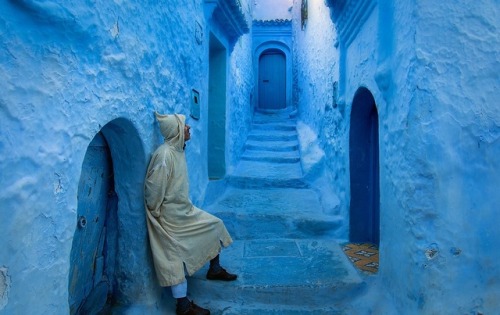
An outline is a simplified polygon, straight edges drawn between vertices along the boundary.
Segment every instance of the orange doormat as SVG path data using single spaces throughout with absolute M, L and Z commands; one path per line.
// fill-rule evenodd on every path
M 356 267 L 361 270 L 368 273 L 377 273 L 379 264 L 378 265 L 379 259 L 378 247 L 375 245 L 367 243 L 349 243 L 343 245 L 343 250 L 344 252 L 355 266 Z

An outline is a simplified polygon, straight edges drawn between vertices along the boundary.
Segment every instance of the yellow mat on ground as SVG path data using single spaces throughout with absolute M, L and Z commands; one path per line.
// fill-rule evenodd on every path
M 365 272 L 372 273 L 376 273 L 378 270 L 379 255 L 377 246 L 369 243 L 349 243 L 343 245 L 343 251 L 357 268 Z

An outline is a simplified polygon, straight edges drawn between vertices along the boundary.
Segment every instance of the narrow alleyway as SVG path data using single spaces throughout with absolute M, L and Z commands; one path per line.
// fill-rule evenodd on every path
M 316 192 L 303 181 L 295 122 L 287 113 L 268 113 L 256 113 L 251 133 L 246 144 L 246 149 L 236 170 L 228 179 L 229 186 L 223 195 L 206 209 L 224 220 L 235 241 L 232 246 L 222 252 L 221 261 L 229 270 L 238 274 L 240 279 L 232 283 L 216 283 L 205 280 L 206 269 L 200 270 L 195 276 L 190 278 L 190 293 L 198 304 L 208 308 L 215 314 L 351 314 L 350 302 L 364 287 L 363 281 L 330 233 L 341 225 L 341 219 L 335 216 L 324 214 Z

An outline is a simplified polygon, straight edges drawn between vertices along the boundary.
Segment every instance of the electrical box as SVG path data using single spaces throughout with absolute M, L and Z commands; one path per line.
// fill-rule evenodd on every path
M 190 112 L 190 116 L 195 119 L 198 120 L 199 120 L 200 116 L 200 103 L 199 92 L 193 89 L 191 97 L 192 97 L 191 101 Z

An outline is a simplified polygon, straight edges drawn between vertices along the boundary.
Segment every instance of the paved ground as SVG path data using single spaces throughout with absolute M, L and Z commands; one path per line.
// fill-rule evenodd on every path
M 250 134 L 245 152 L 235 172 L 227 178 L 229 185 L 224 194 L 205 209 L 223 219 L 235 242 L 221 253 L 221 263 L 230 271 L 239 274 L 238 281 L 226 283 L 205 280 L 206 267 L 189 279 L 189 295 L 199 304 L 209 308 L 215 314 L 352 314 L 350 301 L 364 290 L 366 285 L 333 237 L 334 231 L 342 225 L 342 218 L 324 213 L 317 195 L 303 179 L 298 149 L 295 122 L 286 115 L 259 115 L 255 118 L 254 128 Z
M 323 212 L 317 193 L 303 179 L 294 120 L 284 113 L 266 115 L 256 114 L 252 131 L 248 139 L 245 153 L 235 171 L 218 184 L 225 189 L 221 195 L 211 194 L 209 203 L 202 208 L 223 219 L 234 240 L 233 244 L 221 252 L 221 264 L 230 271 L 239 274 L 238 280 L 229 283 L 205 280 L 207 265 L 188 280 L 188 294 L 198 305 L 209 308 L 214 315 L 294 315 L 325 314 L 336 315 L 395 314 L 382 306 L 388 305 L 381 296 L 385 293 L 375 288 L 376 278 L 368 278 L 355 269 L 334 238 L 335 231 L 344 225 L 343 218 Z M 115 309 L 112 314 L 166 314 L 175 314 L 175 301 L 168 290 L 164 290 L 157 304 L 149 306 L 134 305 L 125 309 Z

